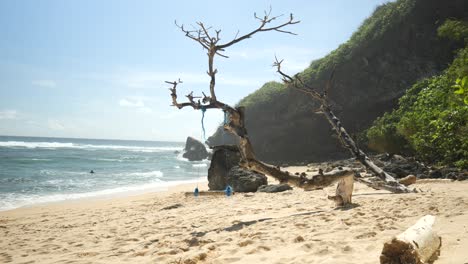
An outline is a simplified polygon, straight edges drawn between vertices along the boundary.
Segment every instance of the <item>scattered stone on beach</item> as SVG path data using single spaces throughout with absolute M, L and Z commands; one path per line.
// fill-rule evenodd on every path
M 397 178 L 403 178 L 409 175 L 423 175 L 428 173 L 429 169 L 423 164 L 411 157 L 406 158 L 399 155 L 382 154 L 374 156 L 374 160 L 378 161 L 378 162 L 384 170 L 393 176 Z
M 257 192 L 262 192 L 271 193 L 282 192 L 293 189 L 290 185 L 286 184 L 277 184 L 275 185 L 264 185 L 260 186 L 257 190 Z
M 191 161 L 200 161 L 207 158 L 209 154 L 204 144 L 201 142 L 192 137 L 188 137 L 186 141 L 186 144 L 184 150 L 183 157 L 186 158 Z
M 183 205 L 179 203 L 172 205 L 162 208 L 161 210 L 167 210 L 176 209 L 182 207 L 183 207 Z
M 231 168 L 239 164 L 240 158 L 240 154 L 238 148 L 235 146 L 225 145 L 227 146 L 218 146 L 213 148 L 213 154 L 208 172 L 208 185 L 210 190 L 224 190 L 227 185 L 227 176 Z
M 263 174 L 244 169 L 238 166 L 233 166 L 229 172 L 227 178 L 227 183 L 232 187 L 235 192 L 256 192 L 259 187 L 263 185 L 267 185 L 267 177 Z

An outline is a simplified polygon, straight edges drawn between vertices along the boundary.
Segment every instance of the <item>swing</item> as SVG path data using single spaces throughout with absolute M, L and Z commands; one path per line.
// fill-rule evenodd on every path
M 200 192 L 198 187 L 198 183 L 197 181 L 197 185 L 193 192 L 194 193 L 185 193 L 186 196 L 191 195 L 195 197 L 199 197 L 201 195 L 205 195 L 210 194 L 218 195 L 221 193 L 225 194 L 228 198 L 229 197 L 235 194 L 232 187 L 228 184 L 225 189 L 225 190 L 221 192 L 217 191 L 207 191 L 209 192 L 204 191 Z M 204 119 L 206 110 L 206 106 L 201 106 L 200 109 L 202 112 L 201 124 L 203 133 L 203 139 L 205 143 L 206 141 L 206 137 L 204 123 Z M 223 124 L 226 125 L 228 121 L 228 115 L 227 111 L 223 108 L 224 116 L 224 120 Z M 222 136 L 222 143 L 224 146 L 225 140 L 225 132 L 223 129 Z M 198 172 L 198 178 L 200 178 L 200 169 L 199 167 L 197 168 Z M 227 157 L 225 154 L 226 164 L 227 162 Z

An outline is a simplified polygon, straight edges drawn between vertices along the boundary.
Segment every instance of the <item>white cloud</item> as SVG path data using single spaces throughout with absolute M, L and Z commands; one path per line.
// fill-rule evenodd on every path
M 152 113 L 152 109 L 146 106 L 145 105 L 143 97 L 135 96 L 136 97 L 132 97 L 124 98 L 119 101 L 119 105 L 123 107 L 134 109 L 138 112 L 147 114 Z
M 122 99 L 119 101 L 119 105 L 125 107 L 135 108 L 139 108 L 144 107 L 144 103 L 140 100 Z
M 152 113 L 152 109 L 148 107 L 140 107 L 139 109 L 138 107 L 138 112 L 147 114 Z
M 44 80 L 33 80 L 32 83 L 33 85 L 42 87 L 47 88 L 53 88 L 57 86 L 57 83 L 53 80 L 48 80 L 42 79 Z
M 49 119 L 48 122 L 48 127 L 53 130 L 65 130 L 65 126 L 57 120 L 51 119 Z
M 15 110 L 3 110 L 5 111 L 0 111 L 0 120 L 5 119 L 5 120 L 8 119 L 17 119 L 18 117 L 18 112 Z

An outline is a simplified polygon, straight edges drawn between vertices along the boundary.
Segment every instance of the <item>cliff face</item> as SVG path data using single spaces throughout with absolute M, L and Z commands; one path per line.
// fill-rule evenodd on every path
M 437 28 L 448 18 L 466 19 L 468 6 L 465 0 L 400 0 L 393 3 L 386 4 L 377 8 L 372 16 L 367 19 L 348 41 L 325 57 L 312 63 L 300 76 L 312 87 L 323 87 L 333 68 L 335 69 L 334 81 L 330 96 L 336 113 L 350 133 L 357 133 L 367 128 L 375 118 L 394 108 L 398 100 L 413 83 L 422 78 L 436 74 L 446 68 L 453 59 L 455 50 L 463 44 L 437 37 Z M 239 105 L 246 106 L 246 125 L 258 158 L 270 162 L 286 162 L 317 161 L 347 157 L 347 153 L 332 134 L 329 125 L 323 117 L 312 112 L 318 107 L 314 101 L 303 94 L 276 83 L 267 83 L 262 88 L 240 101 Z M 220 129 L 208 140 L 211 145 L 221 144 L 221 133 Z M 232 138 L 224 137 L 224 142 L 232 141 Z

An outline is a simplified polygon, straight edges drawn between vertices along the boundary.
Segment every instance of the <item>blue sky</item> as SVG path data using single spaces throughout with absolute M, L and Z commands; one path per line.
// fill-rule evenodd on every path
M 197 43 L 185 37 L 174 24 L 175 20 L 187 27 L 201 21 L 218 29 L 222 29 L 221 42 L 231 40 L 239 29 L 241 35 L 259 26 L 253 16 L 254 12 L 261 14 L 271 6 L 275 15 L 292 13 L 301 23 L 289 27 L 297 36 L 272 32 L 259 34 L 228 49 L 226 53 L 230 59 L 216 58 L 215 65 L 218 69 L 217 82 L 217 95 L 219 100 L 232 104 L 259 88 L 265 82 L 280 79 L 271 66 L 275 56 L 285 59 L 284 70 L 292 74 L 301 71 L 315 59 L 322 57 L 346 41 L 362 22 L 383 0 L 243 1 L 149 1 L 83 0 L 77 1 L 45 0 L 41 1 L 5 0 L 0 2 L 0 127 L 0 135 L 34 136 L 183 141 L 188 135 L 201 138 L 201 112 L 190 109 L 178 110 L 172 106 L 165 80 L 171 81 L 181 78 L 184 82 L 178 89 L 182 96 L 193 90 L 197 94 L 208 90 L 207 61 L 206 54 Z M 209 110 L 204 118 L 208 137 L 224 117 L 221 111 Z

